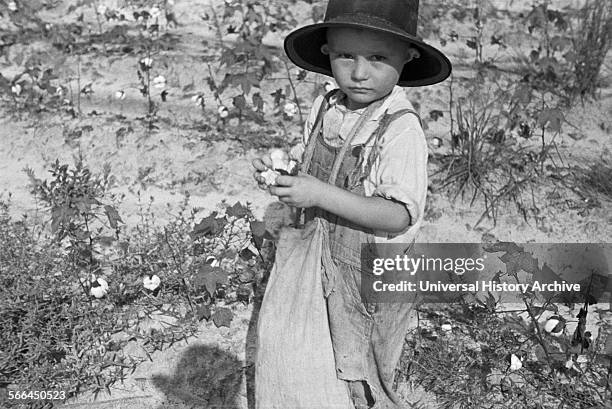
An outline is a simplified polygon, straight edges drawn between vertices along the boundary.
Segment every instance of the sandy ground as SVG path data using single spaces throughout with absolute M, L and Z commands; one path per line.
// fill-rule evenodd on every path
M 19 116 L 6 109 L 0 119 L 0 200 L 11 199 L 13 216 L 27 215 L 43 219 L 48 216 L 30 193 L 24 168 L 29 167 L 41 178 L 52 162 L 72 163 L 73 157 L 80 153 L 92 170 L 99 171 L 105 162 L 110 164 L 116 183 L 112 191 L 118 197 L 120 213 L 128 228 L 138 222 L 140 209 L 151 203 L 160 224 L 171 218 L 188 192 L 191 207 L 201 209 L 203 217 L 223 201 L 251 203 L 256 215 L 261 218 L 274 199 L 256 186 L 251 176 L 250 160 L 263 152 L 235 140 L 236 135 L 245 139 L 270 138 L 262 129 L 247 129 L 234 123 L 220 132 L 214 131 L 217 123 L 212 117 L 217 108 L 206 87 L 207 67 L 202 63 L 212 52 L 201 42 L 214 40 L 214 31 L 200 18 L 210 10 L 207 2 L 176 1 L 176 15 L 181 25 L 171 31 L 183 37 L 177 48 L 164 53 L 157 70 L 167 78 L 170 93 L 167 102 L 160 106 L 159 130 L 149 135 L 133 118 L 144 115 L 145 101 L 137 91 L 136 56 L 106 57 L 99 55 L 84 56 L 83 64 L 91 63 L 92 69 L 83 75 L 82 83 L 92 82 L 93 94 L 81 100 L 83 116 L 75 119 L 65 116 Z M 480 242 L 484 234 L 505 241 L 526 242 L 609 242 L 612 237 L 611 203 L 602 199 L 601 206 L 583 215 L 574 210 L 565 210 L 551 203 L 537 203 L 542 210 L 543 222 L 524 221 L 512 206 L 504 210 L 495 224 L 489 219 L 474 228 L 484 209 L 480 202 L 470 206 L 469 201 L 450 200 L 432 184 L 428 202 L 427 216 L 420 235 L 422 242 Z M 577 128 L 565 126 L 559 139 L 559 150 L 568 162 L 588 164 L 600 157 L 608 158 L 612 147 L 612 88 L 601 89 L 601 99 L 578 106 L 566 113 L 566 120 Z M 149 407 L 165 407 L 168 402 L 159 392 L 173 383 L 162 376 L 175 376 L 175 382 L 182 382 L 180 376 L 174 373 L 176 360 L 189 348 L 199 348 L 214 357 L 219 349 L 238 359 L 227 364 L 232 368 L 244 362 L 246 333 L 251 310 L 241 311 L 232 329 L 203 328 L 196 344 L 181 346 L 180 352 L 171 350 L 140 369 L 124 397 L 135 393 L 138 377 L 153 383 L 153 367 L 164 368 L 156 387 L 143 386 L 143 395 L 152 395 Z M 407 91 L 425 113 L 435 109 L 448 110 L 448 83 Z M 295 122 L 267 128 L 271 133 L 289 144 L 301 135 L 299 125 Z M 181 90 L 192 81 L 198 92 L 207 93 L 209 115 L 205 116 Z M 450 141 L 448 116 L 430 124 L 426 134 L 430 142 L 439 137 L 448 145 Z M 469 73 L 464 48 L 450 46 L 442 49 L 456 62 L 456 74 Z M 499 1 L 494 3 L 510 10 L 526 9 L 525 1 Z M 314 85 L 306 84 L 299 89 L 304 96 L 304 108 L 308 108 Z M 76 14 L 53 13 L 47 16 L 52 21 L 72 21 Z M 0 70 L 4 76 L 11 78 L 19 69 L 6 63 Z M 70 131 L 91 125 L 80 138 L 70 139 Z M 121 138 L 116 137 L 117 129 L 132 126 L 133 131 Z M 112 97 L 117 90 L 125 90 L 127 98 L 120 102 Z M 245 385 L 240 385 L 240 406 L 246 407 Z M 268 81 L 261 93 L 272 92 L 277 84 Z M 566 136 L 572 131 L 585 135 L 580 141 Z M 49 44 L 31 44 L 23 49 L 48 48 Z M 272 37 L 266 40 L 272 46 L 279 46 L 281 39 Z M 202 130 L 192 124 L 208 125 L 213 131 Z M 299 1 L 300 13 L 306 15 L 306 6 Z M 319 83 L 324 79 L 312 77 L 313 82 Z M 412 392 L 404 387 L 403 394 L 407 396 Z M 9 51 L 13 55 L 19 51 L 17 47 Z

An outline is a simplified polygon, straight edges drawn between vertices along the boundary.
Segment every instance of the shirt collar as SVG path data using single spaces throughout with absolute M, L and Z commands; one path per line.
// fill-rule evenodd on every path
M 395 86 L 389 95 L 386 96 L 382 104 L 373 114 L 369 120 L 372 121 L 378 121 L 391 106 L 400 98 L 407 98 L 403 87 Z M 359 109 L 360 110 L 349 111 L 342 102 L 347 97 L 340 89 L 336 94 L 331 97 L 330 104 L 343 114 L 350 112 L 362 114 L 365 108 Z

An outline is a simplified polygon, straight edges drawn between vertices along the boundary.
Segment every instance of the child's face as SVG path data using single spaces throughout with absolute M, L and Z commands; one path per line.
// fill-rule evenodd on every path
M 389 94 L 397 83 L 405 63 L 409 61 L 413 55 L 407 43 L 391 35 L 374 31 L 349 28 L 329 28 L 327 35 L 327 44 L 322 47 L 322 52 L 329 55 L 333 76 L 341 90 L 348 96 L 347 107 L 351 109 L 360 109 Z

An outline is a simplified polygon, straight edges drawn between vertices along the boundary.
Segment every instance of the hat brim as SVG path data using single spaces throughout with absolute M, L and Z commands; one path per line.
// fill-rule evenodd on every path
M 305 26 L 290 33 L 286 38 L 284 44 L 285 51 L 289 58 L 298 66 L 304 69 L 329 76 L 333 76 L 328 55 L 321 53 L 321 46 L 327 42 L 326 35 L 327 28 L 334 27 L 344 27 L 366 29 L 377 31 L 394 35 L 412 44 L 420 52 L 420 57 L 412 60 L 405 65 L 397 84 L 404 87 L 413 87 L 430 85 L 438 83 L 446 79 L 451 73 L 452 65 L 446 56 L 435 48 L 425 43 L 420 39 L 405 32 L 391 27 L 374 27 L 365 23 L 353 22 L 337 22 L 331 21 Z

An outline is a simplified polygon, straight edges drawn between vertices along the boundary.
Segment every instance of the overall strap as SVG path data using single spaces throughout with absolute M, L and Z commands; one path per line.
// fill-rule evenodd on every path
M 324 115 L 330 107 L 330 101 L 333 96 L 337 95 L 340 90 L 338 89 L 334 89 L 326 94 L 320 106 L 314 123 L 310 133 L 307 145 L 304 152 L 301 168 L 303 172 L 309 173 L 310 167 L 317 141 L 317 137 L 321 130 Z
M 366 178 L 369 174 L 372 167 L 380 152 L 382 140 L 384 134 L 392 122 L 406 114 L 412 114 L 416 116 L 422 127 L 422 122 L 418 113 L 414 109 L 405 108 L 392 113 L 385 112 L 377 128 L 372 134 L 364 146 L 370 145 L 373 140 L 373 145 L 366 159 L 364 149 L 361 150 L 360 156 L 354 169 L 349 177 L 349 185 L 353 187 Z
M 334 185 L 344 158 L 353 140 L 358 132 L 362 129 L 364 125 L 373 115 L 376 110 L 380 108 L 384 100 L 383 98 L 370 104 L 361 115 L 350 131 L 340 151 L 336 156 L 334 162 L 329 178 L 328 183 Z

